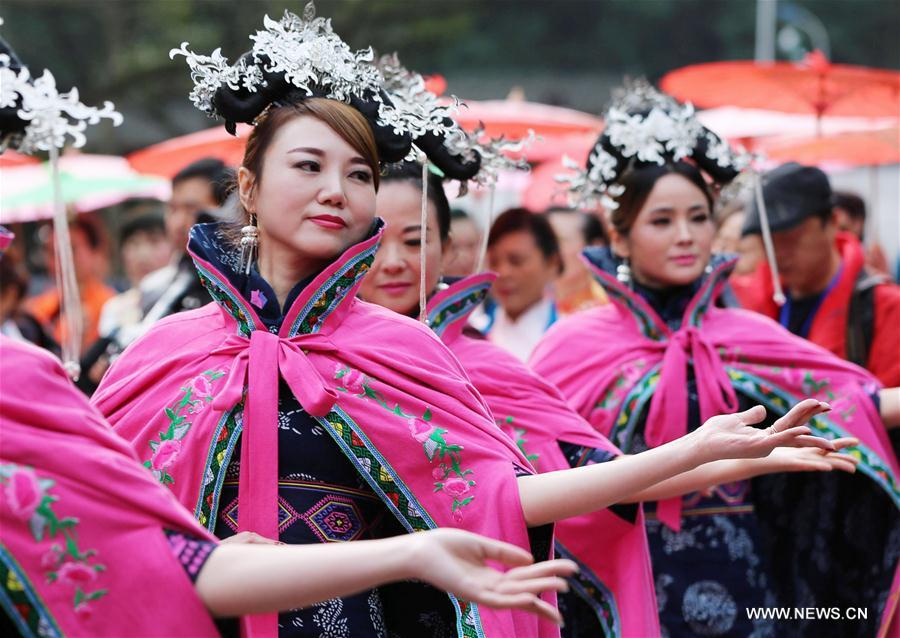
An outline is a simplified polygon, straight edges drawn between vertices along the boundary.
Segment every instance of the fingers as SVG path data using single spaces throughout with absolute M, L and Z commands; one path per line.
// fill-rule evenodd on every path
M 796 426 L 786 430 L 769 434 L 769 444 L 773 444 L 777 446 L 794 447 L 813 447 L 825 450 L 830 452 L 835 451 L 832 441 L 816 436 L 812 436 L 809 427 L 805 426 Z
M 811 435 L 801 435 L 793 438 L 793 443 L 791 444 L 795 447 L 811 447 L 816 448 L 830 452 L 836 451 L 832 441 L 819 436 Z
M 857 458 L 846 454 L 837 454 L 834 453 L 826 455 L 825 458 L 833 469 L 849 473 L 853 473 L 856 471 L 859 461 Z
M 805 399 L 794 406 L 785 415 L 780 418 L 773 424 L 772 429 L 777 432 L 786 429 L 790 427 L 804 424 L 816 415 L 830 411 L 831 407 L 826 403 L 818 401 L 814 399 Z
M 551 576 L 569 576 L 577 572 L 579 568 L 573 561 L 565 559 L 556 559 L 537 563 L 524 567 L 519 567 L 511 570 L 505 574 L 506 578 L 516 579 L 541 578 Z
M 743 412 L 737 413 L 736 416 L 745 424 L 750 425 L 762 422 L 765 418 L 766 414 L 766 410 L 762 405 L 757 405 Z
M 565 579 L 554 576 L 555 577 L 537 578 L 530 578 L 521 580 L 517 579 L 511 580 L 505 579 L 498 584 L 496 588 L 498 592 L 509 594 L 527 593 L 538 594 L 547 591 L 568 592 L 569 586 Z
M 476 537 L 480 545 L 485 558 L 502 564 L 511 567 L 518 567 L 533 564 L 533 559 L 531 553 L 517 546 L 504 542 L 484 537 Z
M 833 439 L 832 442 L 835 450 L 838 451 L 859 445 L 859 439 L 854 437 L 842 437 L 837 439 Z
M 505 594 L 489 591 L 483 591 L 469 598 L 475 602 L 489 607 L 519 609 L 531 612 L 548 619 L 558 625 L 563 625 L 561 614 L 555 606 L 550 605 L 535 595 L 527 593 L 515 594 Z

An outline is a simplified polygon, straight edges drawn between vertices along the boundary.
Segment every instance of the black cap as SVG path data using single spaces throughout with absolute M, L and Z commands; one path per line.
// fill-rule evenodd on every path
M 818 168 L 791 162 L 781 166 L 763 176 L 762 190 L 769 224 L 772 233 L 789 229 L 801 223 L 810 217 L 822 214 L 826 211 L 830 211 L 832 204 L 832 191 L 827 175 Z M 762 232 L 755 198 L 752 197 L 743 229 L 743 235 L 758 234 Z

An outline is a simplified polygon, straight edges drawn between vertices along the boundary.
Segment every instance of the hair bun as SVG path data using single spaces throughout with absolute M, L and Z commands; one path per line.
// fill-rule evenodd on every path
M 482 157 L 477 151 L 472 153 L 472 159 L 468 160 L 450 150 L 447 145 L 446 135 L 429 132 L 415 139 L 415 144 L 428 156 L 429 160 L 443 172 L 446 178 L 464 181 L 471 179 L 477 175 L 481 167 Z M 444 124 L 452 124 L 452 120 L 445 118 Z

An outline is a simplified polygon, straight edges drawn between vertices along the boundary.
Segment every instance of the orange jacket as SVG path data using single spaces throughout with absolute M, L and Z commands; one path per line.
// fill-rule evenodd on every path
M 808 339 L 847 360 L 847 337 L 850 302 L 858 279 L 863 270 L 865 258 L 862 246 L 852 234 L 839 232 L 836 239 L 837 247 L 843 261 L 843 270 L 837 283 L 828 293 L 817 310 L 811 324 Z M 875 314 L 873 332 L 866 367 L 871 372 L 887 387 L 900 386 L 900 286 L 888 282 L 875 286 L 874 297 Z M 773 300 L 773 285 L 767 263 L 763 260 L 754 273 L 731 283 L 743 307 L 762 313 L 778 321 L 779 309 Z
M 84 325 L 82 347 L 87 349 L 98 337 L 98 327 L 101 310 L 106 301 L 116 294 L 115 290 L 106 285 L 101 280 L 92 280 L 79 286 Z M 63 324 L 60 320 L 60 302 L 59 293 L 55 287 L 27 301 L 26 307 L 55 339 L 60 343 L 63 333 Z

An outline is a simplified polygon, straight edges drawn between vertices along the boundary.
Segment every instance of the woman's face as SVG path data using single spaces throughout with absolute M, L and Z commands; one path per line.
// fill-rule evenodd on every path
M 559 273 L 559 259 L 547 259 L 541 251 L 533 235 L 528 230 L 512 231 L 503 236 L 490 247 L 488 253 L 488 262 L 489 270 L 497 272 L 498 276 L 492 290 L 493 295 L 511 318 L 515 319 L 542 299 L 546 288 Z
M 680 174 L 667 174 L 657 181 L 639 212 L 627 237 L 617 236 L 614 241 L 614 249 L 620 256 L 629 258 L 633 274 L 639 282 L 654 288 L 687 285 L 700 277 L 709 260 L 715 231 L 706 197 L 698 187 Z
M 241 201 L 246 210 L 257 215 L 260 238 L 260 251 L 286 252 L 300 260 L 330 261 L 349 246 L 363 239 L 372 224 L 375 212 L 375 192 L 372 170 L 360 154 L 326 124 L 314 117 L 303 115 L 289 121 L 276 133 L 263 158 L 261 176 L 255 176 L 243 167 L 238 171 Z
M 376 213 L 385 220 L 386 226 L 381 243 L 370 272 L 364 279 L 360 289 L 360 296 L 367 301 L 378 304 L 399 313 L 409 315 L 417 308 L 419 300 L 420 264 L 421 190 L 410 182 L 400 181 L 383 182 L 377 196 Z M 427 207 L 426 242 L 425 248 L 426 266 L 426 289 L 429 293 L 435 288 L 441 275 L 441 263 L 443 247 L 440 239 L 436 209 L 430 200 Z

